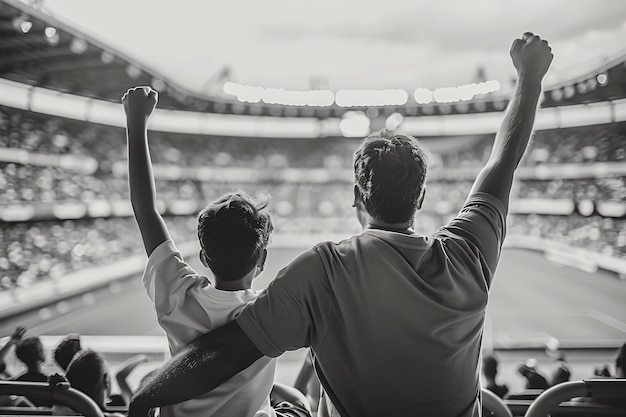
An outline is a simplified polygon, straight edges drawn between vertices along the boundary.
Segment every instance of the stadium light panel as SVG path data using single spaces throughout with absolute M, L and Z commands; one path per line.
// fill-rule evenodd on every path
M 387 89 L 383 90 L 340 90 L 335 93 L 335 103 L 341 107 L 362 107 L 377 106 L 400 105 L 406 104 L 408 100 L 408 94 L 405 90 L 399 89 Z
M 606 85 L 608 82 L 608 75 L 604 73 L 600 73 L 602 74 L 598 74 L 596 78 L 599 84 L 602 86 Z
M 425 88 L 416 88 L 413 95 L 417 103 L 422 104 L 428 104 L 432 102 L 433 102 L 434 98 L 433 97 L 433 91 L 429 89 Z

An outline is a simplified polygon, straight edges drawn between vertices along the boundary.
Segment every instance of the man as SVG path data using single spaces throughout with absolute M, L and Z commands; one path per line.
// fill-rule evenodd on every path
M 480 416 L 479 359 L 488 290 L 496 268 L 505 231 L 505 219 L 514 172 L 528 144 L 541 91 L 541 82 L 552 60 L 551 49 L 545 41 L 529 32 L 513 42 L 510 53 L 518 75 L 517 86 L 495 141 L 490 159 L 479 174 L 459 215 L 431 237 L 418 236 L 412 229 L 413 217 L 423 200 L 426 171 L 425 155 L 416 140 L 408 136 L 386 133 L 379 137 L 368 137 L 355 154 L 354 207 L 364 232 L 339 243 L 325 242 L 302 254 L 287 266 L 253 304 L 248 305 L 236 320 L 215 331 L 202 336 L 181 351 L 134 397 L 129 416 L 145 415 L 149 408 L 183 401 L 212 389 L 264 355 L 274 357 L 288 350 L 310 347 L 315 357 L 315 367 L 324 390 L 318 415 L 364 416 L 411 415 Z

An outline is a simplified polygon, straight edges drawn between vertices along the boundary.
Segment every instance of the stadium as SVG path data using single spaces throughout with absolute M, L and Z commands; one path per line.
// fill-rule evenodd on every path
M 414 220 L 415 231 L 428 236 L 458 215 L 479 172 L 486 162 L 513 90 L 506 84 L 480 77 L 460 86 L 440 88 L 330 89 L 319 83 L 306 90 L 234 82 L 226 70 L 211 80 L 210 89 L 195 89 L 50 11 L 44 2 L 0 0 L 0 339 L 0 346 L 8 346 L 16 327 L 25 326 L 28 336 L 41 338 L 46 356 L 41 369 L 47 375 L 60 372 L 51 352 L 69 334 L 79 334 L 83 345 L 103 354 L 113 375 L 139 354 L 142 359 L 127 380 L 134 389 L 143 376 L 169 359 L 168 342 L 140 280 L 147 261 L 129 197 L 125 119 L 120 97 L 133 86 L 149 86 L 159 92 L 159 102 L 148 127 L 159 211 L 184 257 L 197 271 L 203 268 L 198 258 L 197 217 L 205 205 L 225 193 L 240 189 L 252 196 L 268 196 L 274 225 L 265 272 L 252 283 L 255 290 L 265 289 L 283 267 L 305 250 L 322 241 L 338 241 L 361 232 L 353 207 L 353 153 L 366 135 L 387 128 L 417 136 L 432 154 L 425 201 Z M 484 356 L 495 355 L 499 361 L 498 380 L 509 385 L 504 402 L 513 415 L 525 415 L 541 391 L 530 388 L 520 369 L 529 368 L 549 379 L 566 363 L 570 382 L 615 376 L 615 357 L 626 338 L 626 51 L 588 63 L 585 69 L 544 83 L 532 139 L 515 174 L 503 250 L 490 294 L 482 342 Z M 278 361 L 275 380 L 293 386 L 308 352 L 302 349 L 285 353 Z M 556 402 L 553 415 L 626 415 L 625 404 L 605 407 Z M 1 377 L 22 374 L 24 367 L 13 352 L 3 349 L 0 358 L 6 365 Z M 49 406 L 27 411 L 0 403 L 0 415 L 51 415 Z M 10 384 L 1 383 L 0 397 L 12 394 Z M 621 384 L 616 397 L 626 398 Z M 114 380 L 113 393 L 122 389 Z

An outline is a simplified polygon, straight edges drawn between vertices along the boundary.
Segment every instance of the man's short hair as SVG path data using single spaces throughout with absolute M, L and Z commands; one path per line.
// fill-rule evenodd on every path
M 102 385 L 107 371 L 106 365 L 104 359 L 99 353 L 88 348 L 77 353 L 71 361 L 67 368 L 66 377 L 72 387 L 84 393 L 98 403 L 98 390 L 103 389 Z
M 223 195 L 203 209 L 198 216 L 198 237 L 208 265 L 217 278 L 229 281 L 240 279 L 253 269 L 259 260 L 268 244 L 273 225 L 270 214 L 266 211 L 267 201 L 257 202 L 242 191 Z
M 81 350 L 81 345 L 80 338 L 76 335 L 69 335 L 61 341 L 55 349 L 54 354 L 54 358 L 57 363 L 63 370 L 67 370 L 68 365 L 75 355 L 75 354 Z
M 44 359 L 42 343 L 38 337 L 32 337 L 26 338 L 18 342 L 15 349 L 15 354 L 18 359 L 24 363 L 28 365 L 34 364 Z
M 354 161 L 355 181 L 359 191 L 366 210 L 373 217 L 388 223 L 400 223 L 411 221 L 417 209 L 420 197 L 423 192 L 426 179 L 428 156 L 427 152 L 414 137 L 384 129 L 378 134 L 374 134 L 365 138 L 359 148 L 354 154 Z

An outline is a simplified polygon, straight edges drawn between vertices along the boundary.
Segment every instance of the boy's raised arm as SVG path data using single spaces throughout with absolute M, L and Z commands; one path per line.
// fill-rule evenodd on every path
M 128 90 L 122 98 L 127 120 L 128 164 L 128 171 L 130 194 L 130 198 L 134 213 L 143 241 L 146 252 L 149 256 L 157 246 L 170 238 L 166 225 L 156 206 L 156 198 L 155 185 L 148 145 L 147 130 L 148 120 L 158 102 L 158 93 L 149 87 L 136 87 Z

